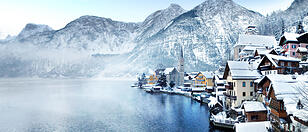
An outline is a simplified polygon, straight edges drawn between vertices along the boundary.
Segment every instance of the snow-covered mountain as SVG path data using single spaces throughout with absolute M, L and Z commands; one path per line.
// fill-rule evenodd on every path
M 191 10 L 186 11 L 176 4 L 171 4 L 168 8 L 154 12 L 150 15 L 141 23 L 130 23 L 115 21 L 108 18 L 93 16 L 83 16 L 69 23 L 63 28 L 58 30 L 54 30 L 45 25 L 28 24 L 18 36 L 1 42 L 0 47 L 0 76 L 41 76 L 45 77 L 54 76 L 76 77 L 83 76 L 96 76 L 100 75 L 105 76 L 133 75 L 137 72 L 146 72 L 150 69 L 155 69 L 158 65 L 167 67 L 176 66 L 181 46 L 183 48 L 185 60 L 185 71 L 208 70 L 215 70 L 225 62 L 233 46 L 236 42 L 239 34 L 243 33 L 245 29 L 248 25 L 259 25 L 262 34 L 273 35 L 280 36 L 283 25 L 287 31 L 295 25 L 289 21 L 299 16 L 302 20 L 304 27 L 306 20 L 308 24 L 307 12 L 297 12 L 306 10 L 307 0 L 295 0 L 288 10 L 266 17 L 258 13 L 247 9 L 235 3 L 231 0 L 206 0 Z M 276 29 L 274 30 L 264 30 L 266 29 Z
M 137 42 L 139 42 L 148 38 L 152 36 L 158 32 L 170 23 L 171 20 L 185 12 L 185 10 L 180 6 L 176 4 L 171 4 L 167 9 L 159 10 L 153 13 L 146 18 L 138 30 L 139 33 L 137 38 L 136 39 Z
M 308 4 L 308 0 L 294 0 L 292 4 L 289 7 L 289 8 L 284 11 L 277 11 L 268 16 L 262 21 L 260 25 L 258 25 L 260 33 L 266 35 L 272 35 L 276 36 L 277 41 L 283 33 L 286 32 L 291 32 L 295 33 L 306 32 L 308 31 L 308 7 L 307 9 Z M 301 27 L 305 30 L 298 29 L 298 27 Z
M 219 65 L 223 63 L 227 55 L 231 51 L 229 49 L 234 45 L 237 40 L 238 34 L 243 33 L 245 28 L 249 25 L 256 24 L 262 19 L 262 15 L 238 5 L 230 0 L 207 0 L 191 10 L 184 13 L 170 21 L 165 27 L 161 28 L 159 32 L 149 38 L 146 38 L 135 48 L 130 57 L 130 62 L 134 62 L 134 65 L 140 64 L 143 66 L 154 69 L 160 63 L 168 67 L 177 65 L 177 58 L 178 60 L 180 46 L 182 46 L 184 50 L 186 65 L 185 64 L 186 71 L 203 70 L 213 70 L 219 67 Z M 216 42 L 221 40 L 222 37 L 222 42 Z

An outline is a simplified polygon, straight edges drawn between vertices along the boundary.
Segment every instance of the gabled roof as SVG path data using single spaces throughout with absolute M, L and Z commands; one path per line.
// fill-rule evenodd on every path
M 301 92 L 306 91 L 308 91 L 308 76 L 306 75 L 288 75 L 274 74 L 276 75 L 271 75 L 265 76 L 271 81 L 270 90 L 274 91 L 276 99 L 283 100 L 287 113 L 297 117 L 301 119 L 301 120 L 308 121 L 308 111 L 307 107 L 303 109 L 297 109 L 296 107 L 299 100 L 304 104 L 308 104 L 307 100 L 304 99 L 306 95 Z
M 308 33 L 299 34 L 291 33 L 284 33 L 284 35 L 280 38 L 279 43 L 280 47 L 281 46 L 288 42 L 300 43 L 300 42 L 304 43 L 308 43 Z
M 256 52 L 260 55 L 272 54 L 277 55 L 279 54 L 274 50 L 276 49 L 269 49 L 271 50 L 265 49 L 256 49 L 256 51 L 254 52 Z
M 202 72 L 201 73 L 207 78 L 212 79 L 214 75 L 213 74 L 213 73 L 206 71 Z
M 228 61 L 226 66 L 224 76 L 223 78 L 226 79 L 228 75 L 229 71 L 230 71 L 233 80 L 234 79 L 256 79 L 261 77 L 261 75 L 257 69 L 256 64 L 257 64 L 256 62 L 240 61 Z
M 307 48 L 302 47 L 298 47 L 296 50 L 296 52 L 304 53 L 308 53 L 308 52 Z
M 170 68 L 166 68 L 164 71 L 165 74 L 169 74 L 175 70 L 178 70 L 174 67 Z
M 242 103 L 242 108 L 244 108 L 245 112 L 253 112 L 262 111 L 266 111 L 266 107 L 265 106 L 262 102 L 254 101 L 246 101 Z
M 260 67 L 260 66 L 265 59 L 267 59 L 276 67 L 278 67 L 278 61 L 282 61 L 295 62 L 300 62 L 300 60 L 296 58 L 283 56 L 268 54 L 266 54 L 264 58 L 263 56 L 261 63 L 260 62 L 258 67 Z
M 274 36 L 269 36 L 257 35 L 241 34 L 240 33 L 239 38 L 237 44 L 235 46 L 239 45 L 243 45 L 258 46 L 263 46 L 272 47 L 277 44 L 276 40 Z

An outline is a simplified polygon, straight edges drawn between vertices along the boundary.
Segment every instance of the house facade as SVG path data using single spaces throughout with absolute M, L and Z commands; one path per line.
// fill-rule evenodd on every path
M 240 58 L 240 54 L 244 49 L 246 46 L 253 47 L 263 47 L 267 49 L 273 48 L 277 43 L 275 37 L 273 36 L 254 35 L 249 34 L 241 34 L 240 33 L 239 38 L 236 44 L 233 48 L 234 55 L 233 60 L 238 60 Z M 252 48 L 247 49 L 248 50 Z
M 243 101 L 241 108 L 244 109 L 244 114 L 246 118 L 246 121 L 249 122 L 266 121 L 267 119 L 267 110 L 265 106 L 262 102 L 254 101 L 245 101 L 244 103 Z
M 298 87 L 304 86 L 301 88 L 308 90 L 307 83 L 308 77 L 301 75 L 283 75 L 279 74 L 275 75 L 271 74 L 273 75 L 268 75 L 262 78 L 258 85 L 261 92 L 258 93 L 260 97 L 260 101 L 265 103 L 269 110 L 268 113 L 268 118 L 273 124 L 275 131 L 284 131 L 288 130 L 293 131 L 299 128 L 296 126 L 301 126 L 300 130 L 305 127 L 308 128 L 308 111 L 297 107 L 298 101 L 304 99 L 303 94 L 300 94 Z
M 168 85 L 172 82 L 176 84 L 174 85 L 179 85 L 179 74 L 178 70 L 174 67 L 170 68 L 166 68 L 164 71 L 165 76 L 166 74 L 166 80 Z
M 223 78 L 227 80 L 227 85 L 225 85 L 226 91 L 225 95 L 226 97 L 226 104 L 228 108 L 232 108 L 239 107 L 243 101 L 250 100 L 252 100 L 255 94 L 254 85 L 254 80 L 261 78 L 261 75 L 252 62 L 240 61 L 228 61 L 225 70 Z
M 279 46 L 282 46 L 283 50 L 282 52 L 286 55 L 291 57 L 300 58 L 301 58 L 301 54 L 297 52 L 298 47 L 299 48 L 303 48 L 308 49 L 308 33 L 298 34 L 290 33 L 286 33 L 280 38 L 279 42 Z
M 276 74 L 293 74 L 299 72 L 299 64 L 300 60 L 292 57 L 278 56 L 279 55 L 266 54 L 262 59 L 262 60 L 259 65 L 258 68 L 261 72 L 263 75 Z

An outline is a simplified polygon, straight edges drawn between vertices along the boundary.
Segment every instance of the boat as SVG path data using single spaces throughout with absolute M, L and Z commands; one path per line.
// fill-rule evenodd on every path
M 130 86 L 132 87 L 139 87 L 138 84 L 139 83 L 135 83 Z
M 151 91 L 152 89 L 152 92 L 160 92 L 162 88 L 161 86 L 153 86 L 155 87 L 152 87 Z

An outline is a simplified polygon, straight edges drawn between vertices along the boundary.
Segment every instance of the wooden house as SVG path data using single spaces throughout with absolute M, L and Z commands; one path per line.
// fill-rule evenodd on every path
M 297 72 L 299 72 L 299 64 L 300 60 L 292 57 L 281 56 L 269 54 L 266 54 L 262 59 L 258 67 L 258 71 L 259 69 L 263 75 L 274 74 L 293 74 Z
M 262 102 L 254 101 L 245 101 L 244 103 L 243 101 L 241 108 L 244 109 L 244 114 L 246 118 L 246 121 L 249 122 L 266 121 L 267 119 L 267 110 L 265 106 Z

